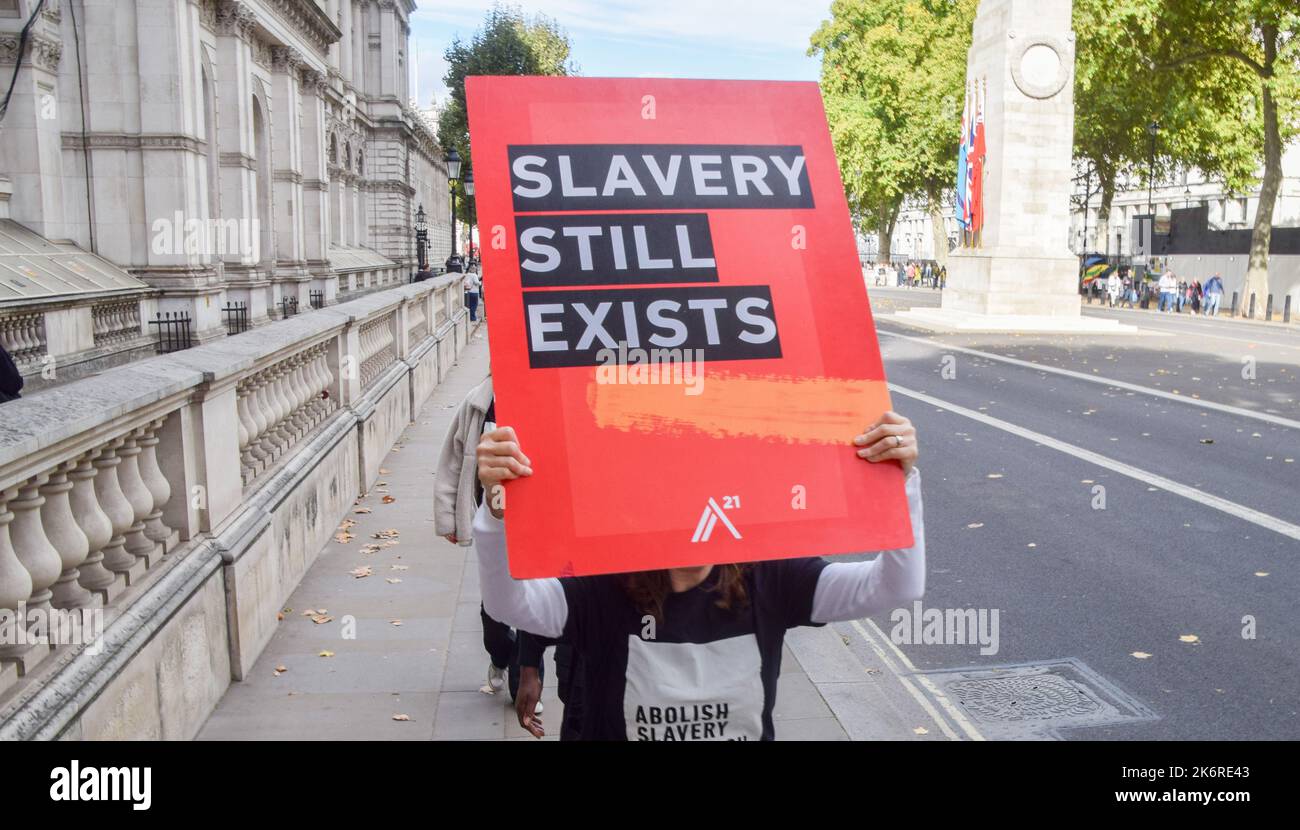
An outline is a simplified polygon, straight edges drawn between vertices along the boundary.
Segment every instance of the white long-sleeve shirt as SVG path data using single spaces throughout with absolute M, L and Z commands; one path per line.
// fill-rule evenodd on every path
M 618 576 L 515 580 L 508 573 L 504 523 L 481 506 L 474 519 L 483 606 L 491 617 L 532 633 L 565 640 L 573 646 L 581 665 L 581 735 L 586 739 L 675 740 L 727 740 L 772 739 L 775 730 L 772 718 L 784 636 L 788 627 L 862 618 L 920 598 L 925 589 L 925 546 L 919 471 L 911 472 L 905 486 L 915 543 L 908 549 L 883 552 L 872 561 L 830 562 L 817 557 L 758 562 L 746 574 L 746 609 L 720 609 L 711 574 L 696 588 L 667 595 L 658 618 L 634 606 Z
M 820 573 L 813 601 L 812 620 L 819 623 L 859 619 L 919 598 L 925 591 L 925 547 L 919 470 L 914 468 L 906 480 L 905 488 L 914 538 L 912 548 L 884 552 L 874 560 L 855 562 L 832 562 Z M 480 585 L 485 611 L 496 620 L 547 637 L 560 637 L 564 630 L 570 612 L 559 579 L 514 580 L 509 573 L 503 520 L 493 517 L 485 504 L 479 506 L 474 526 L 479 563 Z

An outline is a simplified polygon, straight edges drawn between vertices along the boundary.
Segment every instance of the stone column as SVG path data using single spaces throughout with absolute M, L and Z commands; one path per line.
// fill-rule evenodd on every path
M 302 171 L 302 127 L 299 116 L 302 104 L 299 88 L 299 70 L 303 56 L 288 47 L 272 48 L 274 120 L 271 135 L 276 151 L 274 155 L 276 166 L 273 172 L 273 196 L 277 258 L 275 278 L 280 284 L 281 297 L 297 298 L 300 310 L 309 308 L 308 282 L 309 278 L 303 241 L 304 223 Z
M 252 60 L 251 47 L 255 16 L 244 3 L 222 0 L 217 16 L 218 48 L 217 73 L 221 99 L 217 130 L 222 198 L 222 224 L 236 231 L 233 245 L 227 245 L 222 252 L 228 299 L 247 303 L 249 318 L 254 324 L 267 321 L 266 289 L 270 281 L 257 268 L 261 256 L 259 221 L 271 221 L 259 216 L 252 117 Z
M 986 153 L 983 164 L 983 228 L 976 241 L 958 248 L 949 258 L 949 274 L 940 309 L 915 309 L 898 315 L 910 322 L 941 330 L 1023 331 L 1122 331 L 1117 321 L 1081 317 L 1077 285 L 1078 261 L 1068 248 L 1072 167 L 1074 35 L 1071 26 L 1071 0 L 980 0 L 966 70 L 971 104 L 983 99 Z
M 166 0 L 135 0 L 133 16 L 138 59 L 133 66 L 122 66 L 114 50 L 100 50 L 95 40 L 83 37 L 83 47 L 99 60 L 108 62 L 119 79 L 138 88 L 136 113 L 138 127 L 127 124 L 128 131 L 139 133 L 139 150 L 128 150 L 128 155 L 139 154 L 138 165 L 127 172 L 138 177 L 143 213 L 132 217 L 143 224 L 147 245 L 142 249 L 144 260 L 116 260 L 137 264 L 133 273 L 165 291 L 158 310 L 190 313 L 194 335 L 202 342 L 226 335 L 219 303 L 221 289 L 215 271 L 215 239 L 208 231 L 208 194 L 204 186 L 206 159 L 201 148 L 200 116 L 204 106 L 194 30 L 197 19 L 187 4 Z M 99 206 L 111 221 L 124 210 L 119 203 L 103 202 Z M 92 102 L 92 130 L 103 129 L 96 120 L 109 105 Z
M 311 289 L 325 292 L 326 304 L 333 303 L 336 283 L 329 268 L 327 249 L 329 235 L 328 222 L 330 210 L 328 199 L 327 140 L 325 123 L 325 76 L 320 72 L 304 68 L 301 87 L 302 93 L 302 154 L 303 242 L 306 265 L 312 277 Z
M 80 115 L 65 112 L 58 93 L 61 64 L 76 67 L 70 39 L 66 48 L 60 30 L 61 4 L 49 4 L 30 32 L 4 121 L 0 143 L 0 170 L 13 182 L 8 207 L 9 217 L 48 238 L 72 238 L 83 246 L 89 246 L 84 199 L 75 211 L 64 205 L 64 160 L 61 130 L 78 128 Z M 4 92 L 19 61 L 18 51 L 19 33 L 31 4 L 19 4 L 23 17 L 0 18 L 0 77 L 4 78 Z M 81 176 L 80 167 L 67 174 Z

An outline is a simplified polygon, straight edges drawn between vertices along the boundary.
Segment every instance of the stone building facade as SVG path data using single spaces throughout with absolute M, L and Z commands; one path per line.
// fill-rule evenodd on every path
M 0 75 L 7 81 L 17 65 L 17 85 L 0 128 L 0 178 L 8 178 L 7 218 L 49 240 L 64 240 L 119 267 L 154 291 L 157 311 L 188 313 L 198 343 L 226 334 L 223 308 L 242 303 L 253 326 L 281 317 L 290 303 L 302 310 L 407 280 L 415 265 L 414 212 L 423 203 L 434 242 L 450 234 L 445 162 L 432 130 L 408 104 L 409 19 L 414 0 L 45 0 L 37 13 L 38 0 L 0 0 Z M 19 50 L 20 31 L 36 11 L 26 45 Z

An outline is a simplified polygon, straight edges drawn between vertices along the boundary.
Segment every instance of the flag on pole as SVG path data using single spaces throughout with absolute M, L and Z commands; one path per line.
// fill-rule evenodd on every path
M 970 167 L 971 189 L 969 202 L 970 208 L 970 225 L 972 233 L 980 233 L 983 225 L 983 172 L 986 152 L 985 132 L 984 94 L 977 82 L 975 123 L 973 133 Z
M 956 183 L 956 204 L 955 217 L 958 223 L 964 230 L 967 226 L 966 217 L 966 191 L 968 156 L 968 147 L 967 143 L 969 111 L 970 105 L 968 94 L 963 104 Z

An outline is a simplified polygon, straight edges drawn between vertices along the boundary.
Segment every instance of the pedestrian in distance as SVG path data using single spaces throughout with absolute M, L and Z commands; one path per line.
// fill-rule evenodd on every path
M 1224 291 L 1223 283 L 1219 274 L 1216 272 L 1204 286 L 1204 315 L 1212 317 L 1216 316 Z
M 516 580 L 508 573 L 505 525 L 509 511 L 494 494 L 508 480 L 549 474 L 545 468 L 535 468 L 515 430 L 506 425 L 486 433 L 477 450 L 479 480 L 488 496 L 474 518 L 482 598 L 489 615 L 535 635 L 568 640 L 582 657 L 583 703 L 581 733 L 584 740 L 773 740 L 773 712 L 785 632 L 794 627 L 860 619 L 919 599 L 925 591 L 925 548 L 916 431 L 908 419 L 889 411 L 843 449 L 870 463 L 897 463 L 902 466 L 915 544 L 909 549 L 883 552 L 872 561 L 831 563 L 819 557 L 677 568 L 627 574 Z
M 469 311 L 471 321 L 477 321 L 477 312 L 480 296 L 480 288 L 477 273 L 476 275 L 472 270 L 465 274 L 462 283 L 466 305 Z
M 1160 278 L 1157 285 L 1159 293 L 1158 312 L 1175 311 L 1178 283 L 1176 278 L 1172 271 L 1166 271 Z
M 1122 290 L 1122 280 L 1117 271 L 1112 270 L 1106 281 L 1106 288 L 1108 299 L 1108 304 L 1110 308 L 1114 308 L 1119 298 L 1120 293 Z

